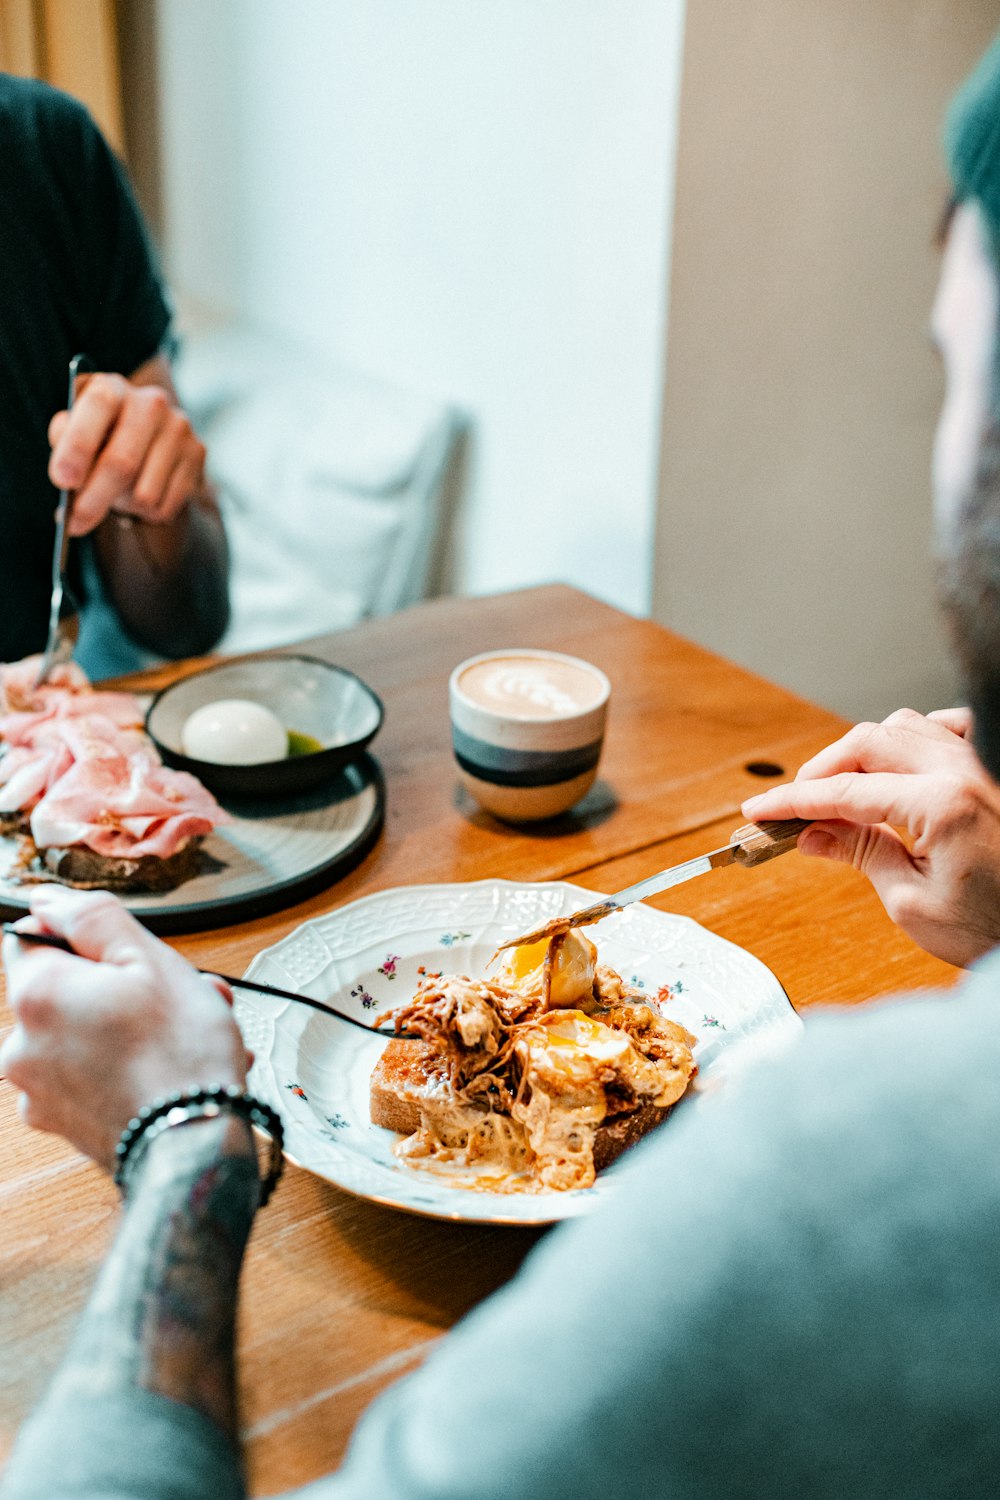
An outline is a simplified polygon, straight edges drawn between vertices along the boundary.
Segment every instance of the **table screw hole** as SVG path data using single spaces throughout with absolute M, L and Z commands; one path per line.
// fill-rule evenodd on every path
M 784 767 L 776 762 L 760 760 L 746 763 L 745 770 L 752 775 L 760 777 L 777 777 L 785 774 Z

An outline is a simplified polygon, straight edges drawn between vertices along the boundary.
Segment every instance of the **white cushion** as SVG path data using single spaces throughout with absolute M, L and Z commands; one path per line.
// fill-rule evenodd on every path
M 210 472 L 219 489 L 232 555 L 232 622 L 221 646 L 228 650 L 251 650 L 346 626 L 368 615 L 388 613 L 424 596 L 428 582 L 448 460 L 461 425 L 457 413 L 441 402 L 329 364 L 253 329 L 237 328 L 188 338 L 175 371 L 181 398 L 208 447 Z

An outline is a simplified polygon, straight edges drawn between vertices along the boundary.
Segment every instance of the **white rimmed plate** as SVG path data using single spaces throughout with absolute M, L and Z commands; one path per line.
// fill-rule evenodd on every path
M 237 992 L 237 1018 L 256 1059 L 248 1087 L 279 1110 L 284 1122 L 286 1151 L 291 1160 L 351 1193 L 418 1214 L 472 1222 L 542 1224 L 588 1212 L 613 1188 L 609 1178 L 599 1178 L 593 1188 L 559 1193 L 499 1193 L 452 1186 L 432 1173 L 403 1164 L 392 1154 L 399 1137 L 369 1122 L 369 1078 L 383 1044 L 355 1028 L 298 1005 Z M 474 883 L 415 886 L 378 892 L 307 922 L 255 958 L 245 977 L 325 999 L 363 1020 L 410 999 L 424 973 L 450 972 L 480 976 L 499 942 L 590 903 L 600 894 L 568 883 L 524 884 L 492 879 Z M 601 957 L 698 1037 L 699 1082 L 723 1078 L 742 1058 L 781 1046 L 801 1033 L 801 1024 L 775 976 L 751 954 L 688 919 L 637 903 L 591 930 Z

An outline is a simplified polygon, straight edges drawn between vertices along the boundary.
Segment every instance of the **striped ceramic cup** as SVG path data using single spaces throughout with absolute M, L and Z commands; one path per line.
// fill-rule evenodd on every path
M 572 807 L 587 791 L 595 779 L 603 741 L 611 683 L 600 669 L 580 659 L 552 651 L 512 648 L 477 655 L 460 663 L 450 676 L 449 691 L 453 747 L 463 784 L 481 806 L 503 820 L 518 822 L 549 818 Z

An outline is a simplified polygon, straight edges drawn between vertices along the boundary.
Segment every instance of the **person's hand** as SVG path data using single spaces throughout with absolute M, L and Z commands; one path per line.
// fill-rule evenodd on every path
M 139 383 L 116 374 L 103 372 L 79 377 L 77 396 L 71 411 L 56 412 L 49 425 L 50 456 L 48 476 L 55 487 L 75 492 L 68 528 L 72 536 L 90 533 L 113 510 L 159 524 L 172 522 L 190 498 L 204 490 L 206 451 L 183 410 L 177 405 L 172 390 L 159 383 Z
M 967 736 L 972 723 L 968 710 L 944 710 L 926 717 L 904 708 L 879 724 L 861 723 L 801 767 L 794 782 L 770 790 L 743 803 L 743 814 L 754 820 L 799 817 L 814 821 L 798 838 L 801 853 L 852 863 L 870 879 L 890 917 L 927 951 L 951 963 L 965 967 L 1000 942 L 1000 789 L 986 774 Z
M 31 1127 L 60 1134 L 106 1169 L 113 1165 L 115 1145 L 123 1128 L 142 1106 L 172 1091 L 200 1085 L 245 1085 L 247 1057 L 232 1014 L 229 987 L 197 973 L 184 959 L 141 927 L 115 898 L 106 893 L 81 893 L 44 885 L 31 895 L 32 927 L 63 936 L 76 951 L 71 954 L 6 938 L 3 947 L 9 999 L 16 1023 L 0 1054 L 0 1069 L 21 1093 L 21 1117 Z
M 946 709 L 932 711 L 927 716 L 928 720 L 943 726 L 960 737 L 971 739 L 973 724 L 972 710 L 967 707 L 955 707 Z M 901 709 L 900 714 L 905 715 L 911 711 Z

